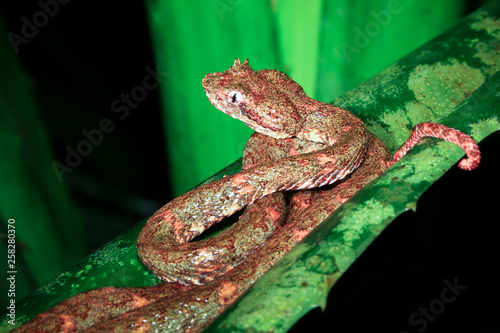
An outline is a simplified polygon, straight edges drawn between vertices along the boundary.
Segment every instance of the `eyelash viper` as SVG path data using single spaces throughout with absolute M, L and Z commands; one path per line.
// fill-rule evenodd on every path
M 368 131 L 362 121 L 344 109 L 309 98 L 300 86 L 285 74 L 275 70 L 253 70 L 246 61 L 242 63 L 237 59 L 231 68 L 221 73 L 207 74 L 202 83 L 209 101 L 218 109 L 243 122 L 256 131 L 249 140 L 244 151 L 242 171 L 193 190 L 166 204 L 148 220 L 137 240 L 137 250 L 144 263 L 165 282 L 156 286 L 144 288 L 122 288 L 110 287 L 93 290 L 74 296 L 38 316 L 15 331 L 63 332 L 160 331 L 176 331 L 197 332 L 205 327 L 324 219 L 359 190 L 402 157 L 423 138 L 431 136 L 452 142 L 463 148 L 468 157 L 459 162 L 460 168 L 472 170 L 480 163 L 480 153 L 477 145 L 470 137 L 458 131 L 436 123 L 421 123 L 414 128 L 409 138 L 393 157 L 380 139 Z M 245 211 L 237 223 L 212 238 L 196 242 L 188 242 L 213 224 L 245 207 Z M 287 202 L 283 191 L 293 191 Z

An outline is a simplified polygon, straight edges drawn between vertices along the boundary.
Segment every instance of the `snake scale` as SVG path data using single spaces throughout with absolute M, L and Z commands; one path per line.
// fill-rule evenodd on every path
M 409 138 L 393 157 L 381 140 L 368 131 L 361 120 L 344 109 L 309 98 L 300 86 L 284 73 L 276 70 L 252 70 L 247 60 L 242 63 L 237 58 L 233 66 L 225 72 L 209 74 L 201 81 L 208 99 L 217 109 L 243 122 L 255 131 L 245 146 L 242 171 L 190 191 L 166 204 L 148 220 L 137 240 L 137 250 L 143 262 L 165 282 L 153 287 L 139 288 L 106 287 L 78 294 L 52 308 L 15 330 L 17 332 L 93 332 L 172 331 L 197 332 L 203 329 L 322 221 L 360 189 L 381 174 L 423 138 L 431 136 L 455 143 L 464 149 L 468 158 L 460 160 L 459 167 L 468 170 L 474 169 L 480 162 L 480 153 L 477 145 L 470 137 L 454 129 L 435 123 L 422 123 L 415 126 Z M 215 236 L 206 240 L 189 242 L 213 224 L 246 207 L 238 222 Z M 293 191 L 286 198 L 284 191 Z

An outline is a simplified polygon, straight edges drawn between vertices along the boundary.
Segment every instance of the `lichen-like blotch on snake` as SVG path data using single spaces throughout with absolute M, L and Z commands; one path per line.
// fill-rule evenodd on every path
M 276 70 L 252 70 L 247 59 L 242 64 L 238 58 L 231 68 L 221 73 L 207 74 L 202 83 L 209 101 L 219 110 L 243 122 L 256 131 L 250 138 L 244 150 L 242 171 L 190 191 L 166 204 L 148 220 L 137 239 L 137 250 L 144 264 L 165 282 L 153 287 L 137 288 L 106 287 L 78 294 L 48 310 L 16 330 L 18 332 L 87 332 L 174 331 L 197 332 L 202 330 L 313 229 L 360 189 L 377 177 L 403 156 L 424 137 L 435 137 L 455 143 L 464 149 L 468 158 L 460 160 L 459 167 L 470 171 L 479 165 L 480 151 L 471 137 L 457 130 L 435 123 L 422 123 L 415 126 L 410 136 L 393 157 L 383 142 L 369 131 L 361 120 L 347 110 L 309 98 L 300 86 L 284 73 Z M 205 240 L 189 242 L 213 224 L 238 211 L 245 208 L 237 223 L 215 236 Z

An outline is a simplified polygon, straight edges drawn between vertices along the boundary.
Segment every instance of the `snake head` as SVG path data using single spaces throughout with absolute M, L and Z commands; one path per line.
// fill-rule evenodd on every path
M 239 59 L 236 59 L 233 66 L 224 72 L 219 73 L 207 74 L 202 81 L 202 85 L 209 100 L 216 108 L 234 118 L 242 121 L 248 126 L 258 132 L 277 139 L 289 138 L 295 136 L 299 131 L 304 120 L 287 92 L 280 87 L 277 81 L 270 79 L 276 76 L 290 78 L 281 72 L 265 70 L 261 71 L 254 71 L 250 66 L 247 58 L 242 64 Z

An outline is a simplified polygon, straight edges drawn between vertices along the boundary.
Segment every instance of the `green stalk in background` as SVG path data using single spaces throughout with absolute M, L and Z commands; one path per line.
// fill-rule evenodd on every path
M 272 68 L 280 67 L 277 53 L 274 18 L 266 1 L 235 1 L 230 4 L 225 1 L 199 1 L 193 11 L 193 3 L 182 1 L 147 1 L 154 46 L 157 60 L 162 70 L 170 73 L 161 87 L 165 133 L 168 150 L 167 154 L 172 175 L 172 187 L 175 196 L 183 193 L 241 156 L 245 143 L 252 131 L 243 124 L 237 124 L 221 113 L 214 110 L 204 95 L 201 80 L 207 73 L 224 70 L 238 58 L 251 58 L 253 66 Z

